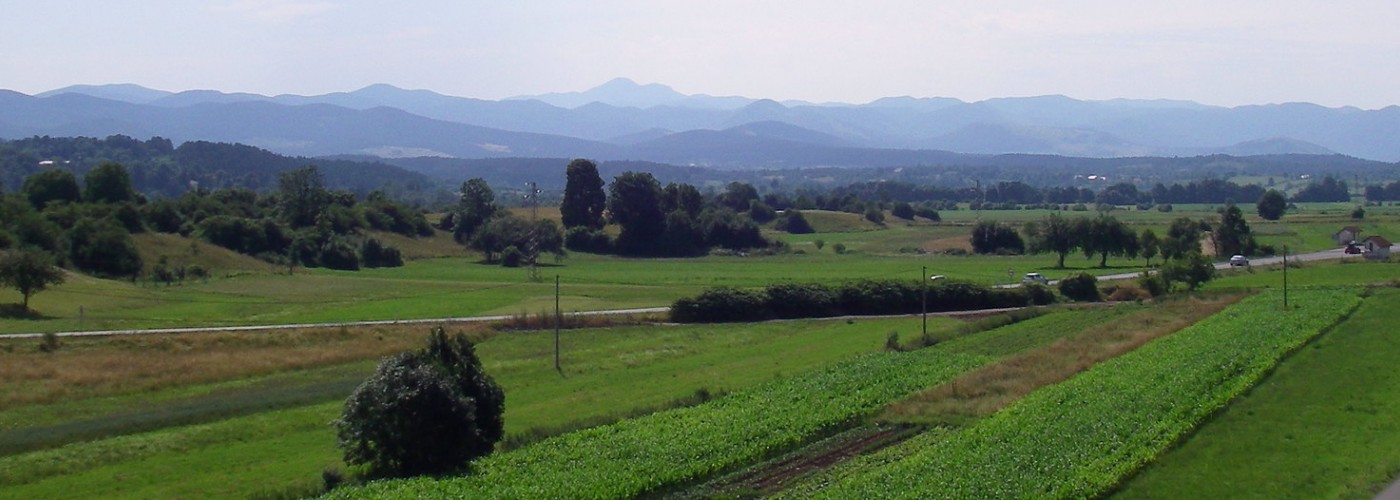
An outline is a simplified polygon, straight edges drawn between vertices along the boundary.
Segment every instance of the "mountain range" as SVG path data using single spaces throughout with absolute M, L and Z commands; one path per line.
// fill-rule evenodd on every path
M 682 94 L 666 86 L 618 79 L 586 91 L 483 100 L 377 84 L 354 91 L 311 96 L 232 93 L 208 90 L 169 92 L 127 84 L 73 86 L 33 95 L 0 89 L 0 139 L 36 136 L 162 136 L 178 142 L 198 140 L 246 143 L 284 154 L 306 156 L 349 154 L 395 157 L 441 156 L 462 158 L 587 157 L 602 160 L 635 160 L 729 168 L 932 165 L 965 163 L 966 155 L 1035 154 L 1101 158 L 1155 156 L 1298 154 L 1337 154 L 1388 162 L 1400 161 L 1400 105 L 1371 110 L 1300 103 L 1222 107 L 1173 100 L 1079 100 L 1061 96 L 1003 98 L 972 102 L 949 98 L 889 97 L 863 104 L 825 103 Z

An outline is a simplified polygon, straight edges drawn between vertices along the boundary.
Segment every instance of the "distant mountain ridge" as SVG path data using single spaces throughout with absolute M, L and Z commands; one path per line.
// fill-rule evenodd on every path
M 418 154 L 472 158 L 523 156 L 587 156 L 602 159 L 630 159 L 739 168 L 766 165 L 805 166 L 878 166 L 871 162 L 924 158 L 937 151 L 977 154 L 1023 153 L 1094 157 L 1285 154 L 1338 154 L 1392 162 L 1400 159 L 1400 105 L 1372 111 L 1297 103 L 1226 108 L 1173 100 L 1132 100 L 1084 101 L 1062 96 L 1001 98 L 969 103 L 953 98 L 886 97 L 864 104 L 827 104 L 682 94 L 666 86 L 616 79 L 587 91 L 526 96 L 496 101 L 458 97 L 379 84 L 352 91 L 313 96 L 248 94 L 201 90 L 174 93 L 125 84 L 71 86 L 31 96 L 0 91 L 0 137 L 17 138 L 33 135 L 159 135 L 178 140 L 216 140 L 246 143 L 288 154 L 377 154 L 383 156 Z M 832 147 L 844 152 L 824 160 L 816 156 Z M 751 151 L 733 151 L 739 143 Z

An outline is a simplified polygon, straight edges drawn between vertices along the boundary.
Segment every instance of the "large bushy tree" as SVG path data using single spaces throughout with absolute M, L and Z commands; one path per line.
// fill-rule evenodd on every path
M 458 206 L 454 214 L 455 223 L 453 229 L 454 239 L 460 243 L 467 244 L 479 228 L 492 219 L 500 209 L 495 203 L 494 193 L 483 178 L 474 178 L 466 181 L 461 186 Z
M 659 240 L 665 229 L 665 217 L 661 210 L 662 191 L 657 180 L 650 173 L 629 171 L 617 176 L 609 187 L 608 210 L 611 220 L 621 226 L 621 232 L 616 241 L 617 248 L 621 253 L 634 255 L 651 254 L 657 253 Z
M 34 208 L 41 210 L 51 203 L 58 202 L 78 202 L 81 198 L 81 193 L 75 176 L 67 170 L 55 169 L 48 169 L 25 178 L 22 186 L 21 192 Z
M 84 177 L 84 200 L 91 203 L 121 203 L 135 201 L 136 195 L 131 178 L 126 168 L 119 164 L 111 162 L 100 165 L 87 173 Z
M 325 187 L 323 177 L 316 166 L 309 166 L 285 172 L 278 175 L 278 188 L 277 192 L 279 207 L 284 221 L 293 228 L 316 225 L 317 218 L 330 201 L 330 193 Z
M 1029 250 L 1034 253 L 1052 252 L 1058 255 L 1056 269 L 1064 269 L 1064 261 L 1067 255 L 1079 247 L 1080 242 L 1075 225 L 1071 220 L 1061 216 L 1057 213 L 1052 213 L 1040 221 L 1027 224 L 1026 231 L 1029 237 Z
M 980 254 L 1007 253 L 1019 254 L 1025 251 L 1025 243 L 1013 227 L 994 221 L 981 221 L 974 226 L 971 238 L 971 243 L 975 252 Z
M 356 389 L 346 401 L 342 416 L 333 422 L 347 464 L 368 466 L 373 475 L 396 477 L 444 473 L 463 469 L 471 460 L 490 454 L 504 433 L 504 392 L 483 369 L 472 344 L 463 334 L 448 336 L 440 326 L 431 331 L 426 349 L 403 353 L 383 360 L 374 374 Z
M 1278 220 L 1284 215 L 1287 205 L 1287 201 L 1282 193 L 1274 189 L 1270 189 L 1261 196 L 1256 204 L 1257 213 L 1262 218 L 1273 221 Z
M 1220 224 L 1215 228 L 1213 237 L 1216 247 L 1217 255 L 1227 256 L 1239 254 L 1253 255 L 1257 247 L 1254 237 L 1248 224 L 1244 219 L 1242 210 L 1232 203 L 1220 210 L 1221 218 Z
M 581 226 L 596 229 L 602 228 L 604 224 L 604 212 L 607 202 L 607 196 L 596 163 L 586 159 L 574 159 L 566 166 L 566 184 L 560 209 L 563 224 L 566 229 Z
M 1107 267 L 1107 259 L 1109 255 L 1134 257 L 1137 253 L 1139 248 L 1136 234 L 1115 218 L 1106 214 L 1102 214 L 1095 219 L 1081 219 L 1076 225 L 1080 238 L 1080 248 L 1089 259 L 1096 254 L 1100 256 L 1099 268 Z
M 1187 217 L 1181 217 L 1174 220 L 1168 228 L 1167 237 L 1160 243 L 1160 252 L 1164 259 L 1174 259 L 1194 253 L 1200 253 L 1200 242 L 1201 228 L 1198 222 Z
M 63 272 L 55 266 L 52 257 L 45 252 L 31 247 L 7 252 L 0 252 L 0 285 L 20 291 L 22 298 L 22 309 L 28 310 L 30 297 L 54 285 L 61 284 L 64 280 Z

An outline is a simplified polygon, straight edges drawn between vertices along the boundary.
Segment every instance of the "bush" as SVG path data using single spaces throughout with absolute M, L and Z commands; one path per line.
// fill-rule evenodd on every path
M 375 238 L 367 238 L 361 246 L 360 253 L 360 257 L 364 266 L 369 268 L 388 267 L 399 267 L 403 265 L 403 259 L 400 251 L 393 247 L 384 245 Z
M 1215 277 L 1216 271 L 1213 264 L 1208 257 L 1194 252 L 1172 260 L 1160 268 L 1160 275 L 1167 284 L 1169 289 L 1171 283 L 1184 283 L 1188 289 L 1193 291 L 1197 289 L 1203 284 Z
M 1052 290 L 1048 286 L 1038 283 L 1029 283 L 1022 286 L 1031 304 L 1038 305 L 1047 305 L 1055 302 L 1056 298 Z
M 517 246 L 512 245 L 505 248 L 501 255 L 501 266 L 512 268 L 520 267 L 524 259 L 524 256 Z
M 1058 284 L 1059 289 L 1062 295 L 1076 301 L 1098 301 L 1103 300 L 1097 286 L 1097 278 L 1092 275 L 1085 273 L 1078 273 L 1060 281 Z
M 780 318 L 825 317 L 838 315 L 840 311 L 839 296 L 828 287 L 818 284 L 787 283 L 771 285 L 765 290 L 766 307 L 773 316 Z
M 882 210 L 877 207 L 873 207 L 865 211 L 864 218 L 868 221 L 877 224 L 884 224 L 885 218 Z
M 891 215 L 898 218 L 906 220 L 911 220 L 917 215 L 915 210 L 908 202 L 897 202 L 891 210 Z
M 333 238 L 321 246 L 319 254 L 316 260 L 322 266 L 329 269 L 342 270 L 360 270 L 360 264 L 354 248 L 341 238 Z
M 565 247 L 570 250 L 575 251 L 593 253 L 610 253 L 612 249 L 612 243 L 608 235 L 600 230 L 594 229 L 584 226 L 575 226 L 567 230 L 565 234 Z
M 759 292 L 728 287 L 721 287 L 708 290 L 693 298 L 681 298 L 674 303 L 670 312 L 672 321 L 684 323 L 758 321 L 766 318 L 765 295 Z
M 1115 285 L 1108 293 L 1108 300 L 1113 301 L 1134 301 L 1148 299 L 1152 297 L 1149 292 L 1130 283 Z
M 491 453 L 504 432 L 504 392 L 483 370 L 470 341 L 460 333 L 449 338 L 440 326 L 431 332 L 426 349 L 403 353 L 383 360 L 373 375 L 357 388 L 347 400 L 341 417 L 333 422 L 347 464 L 366 465 L 373 476 L 403 477 L 424 474 L 438 474 L 460 470 L 472 460 Z
M 1137 281 L 1140 288 L 1153 297 L 1159 297 L 1164 295 L 1169 292 L 1169 285 L 1163 277 L 1159 274 L 1144 272 L 1139 277 Z
M 929 207 L 921 207 L 915 210 L 915 215 L 929 220 L 935 222 L 941 222 L 941 216 L 937 210 Z
M 842 243 L 837 243 L 832 246 L 834 252 L 838 254 L 845 254 L 847 251 L 847 247 Z
M 779 218 L 775 224 L 775 229 L 787 232 L 791 234 L 809 234 L 815 232 L 810 224 L 802 213 L 796 209 L 789 209 L 784 211 L 783 215 Z

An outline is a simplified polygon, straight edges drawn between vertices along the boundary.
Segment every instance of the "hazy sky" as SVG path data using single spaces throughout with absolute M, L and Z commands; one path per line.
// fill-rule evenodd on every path
M 615 77 L 666 84 L 681 92 L 814 101 L 866 102 L 884 96 L 953 97 L 975 101 L 992 97 L 1062 94 L 1081 99 L 1166 98 L 1229 105 L 1306 101 L 1331 106 L 1351 105 L 1372 109 L 1400 103 L 1400 0 L 1028 1 L 940 1 L 715 0 L 680 2 L 661 0 L 494 1 L 180 0 L 0 0 L 0 87 L 32 94 L 77 83 L 135 83 L 164 90 L 214 89 L 229 92 L 314 94 L 352 90 L 374 83 L 429 89 L 451 95 L 486 98 L 588 89 Z

